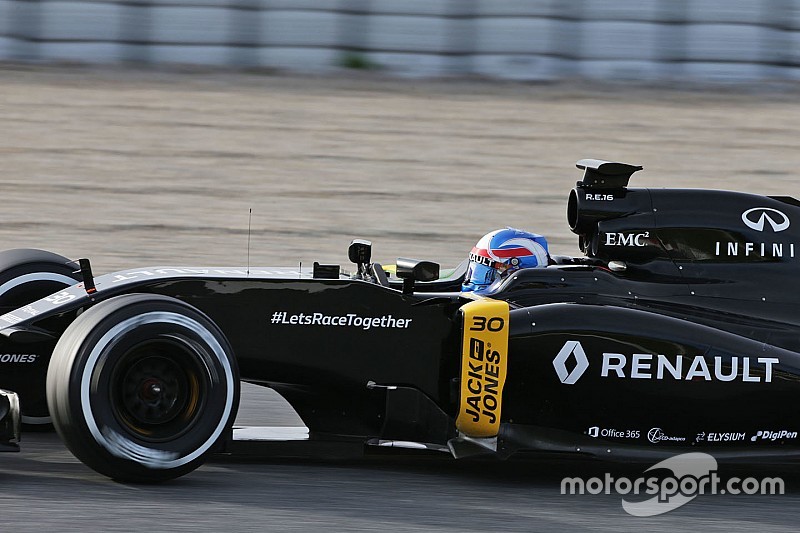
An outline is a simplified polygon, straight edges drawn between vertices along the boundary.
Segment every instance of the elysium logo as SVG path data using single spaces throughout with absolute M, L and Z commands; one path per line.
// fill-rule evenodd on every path
M 761 232 L 765 231 L 765 224 L 768 223 L 773 232 L 777 233 L 789 229 L 790 223 L 788 216 L 782 212 L 776 209 L 765 207 L 756 207 L 748 210 L 742 213 L 742 221 L 750 228 L 756 231 Z
M 555 358 L 553 364 L 561 383 L 573 385 L 583 374 L 589 366 L 587 357 L 579 341 L 570 341 L 566 342 Z M 568 371 L 566 364 L 570 356 L 574 356 L 576 364 L 572 371 Z

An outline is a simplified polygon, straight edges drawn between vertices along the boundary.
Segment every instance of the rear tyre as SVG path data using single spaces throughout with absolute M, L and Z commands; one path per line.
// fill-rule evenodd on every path
M 13 249 L 0 252 L 0 314 L 17 309 L 74 284 L 80 281 L 68 258 L 47 251 L 34 249 Z M 48 358 L 42 352 L 35 363 L 4 364 L 1 386 L 19 393 L 22 412 L 22 421 L 27 431 L 52 429 L 51 420 L 47 408 L 45 389 L 45 382 Z
M 47 399 L 56 429 L 67 446 L 76 457 L 98 472 L 116 480 L 134 482 L 160 482 L 183 475 L 200 466 L 216 445 L 229 436 L 238 406 L 240 387 L 236 362 L 229 344 L 217 326 L 198 310 L 176 299 L 155 295 L 133 294 L 113 298 L 88 309 L 67 328 L 55 348 L 47 376 Z

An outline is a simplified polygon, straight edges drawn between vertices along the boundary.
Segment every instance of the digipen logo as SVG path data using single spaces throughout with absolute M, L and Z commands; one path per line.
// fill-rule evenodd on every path
M 583 375 L 589 365 L 587 357 L 579 341 L 573 341 L 571 340 L 566 342 L 553 361 L 553 365 L 562 384 L 575 384 L 579 378 Z M 570 356 L 574 356 L 576 364 L 571 372 L 567 369 L 566 364 Z
M 777 233 L 788 229 L 790 225 L 790 221 L 787 215 L 776 209 L 765 207 L 756 207 L 748 210 L 742 213 L 742 220 L 747 227 L 759 232 L 764 232 L 766 223 L 771 227 L 773 232 Z
M 785 430 L 776 431 L 760 430 L 753 436 L 749 439 L 753 442 L 760 440 L 768 440 L 773 441 L 787 439 L 796 439 L 799 433 Z

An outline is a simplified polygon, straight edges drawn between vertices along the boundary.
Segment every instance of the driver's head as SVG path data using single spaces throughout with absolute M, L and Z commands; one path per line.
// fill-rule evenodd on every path
M 481 291 L 486 289 L 494 282 L 505 277 L 512 272 L 524 268 L 544 267 L 548 265 L 549 257 L 547 241 L 543 236 L 511 228 L 506 228 L 493 231 L 483 236 L 473 248 L 469 256 L 469 266 L 462 287 L 462 291 Z

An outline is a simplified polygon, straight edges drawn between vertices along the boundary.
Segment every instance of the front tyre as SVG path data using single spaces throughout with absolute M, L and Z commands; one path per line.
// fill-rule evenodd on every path
M 159 482 L 183 475 L 199 467 L 218 442 L 229 434 L 238 408 L 239 388 L 238 370 L 230 346 L 219 328 L 200 311 L 176 299 L 154 295 L 135 294 L 116 297 L 100 303 L 80 315 L 66 330 L 56 345 L 47 374 L 47 400 L 56 430 L 72 453 L 83 462 L 98 472 L 117 480 L 136 482 Z

